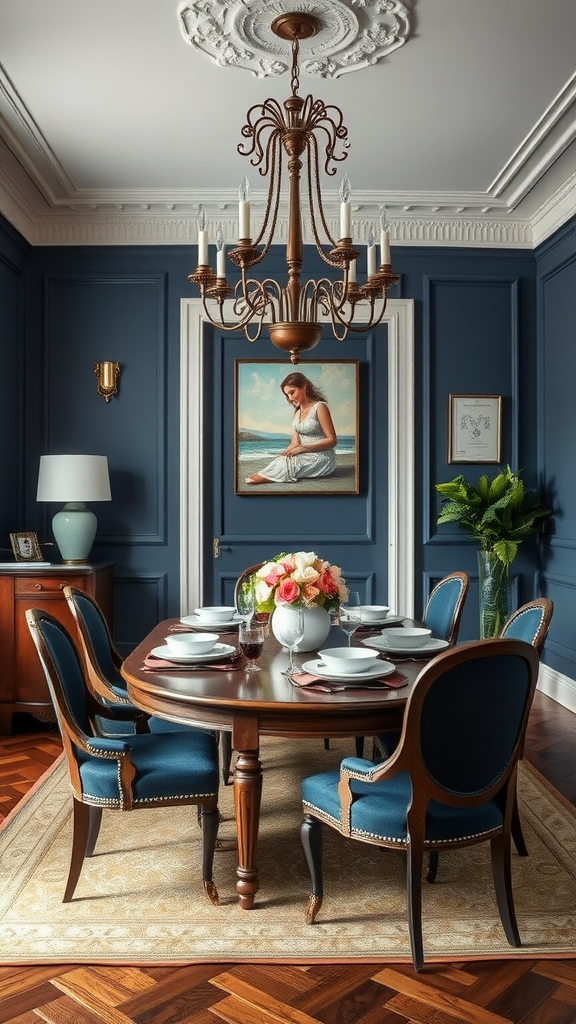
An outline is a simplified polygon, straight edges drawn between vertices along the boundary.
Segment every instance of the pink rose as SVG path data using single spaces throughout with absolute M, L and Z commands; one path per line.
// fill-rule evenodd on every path
M 286 578 L 280 582 L 275 594 L 275 603 L 277 604 L 282 603 L 291 604 L 299 598 L 300 590 L 296 583 L 291 578 Z
M 338 587 L 332 575 L 329 570 L 325 570 L 318 580 L 317 584 L 321 591 L 330 597 L 334 597 L 338 595 Z
M 280 562 L 265 578 L 265 582 L 269 587 L 274 588 L 278 583 L 286 574 L 286 569 Z

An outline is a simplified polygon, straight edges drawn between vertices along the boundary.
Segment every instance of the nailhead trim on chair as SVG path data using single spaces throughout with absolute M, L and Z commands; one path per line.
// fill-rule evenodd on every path
M 488 836 L 497 833 L 500 829 L 490 829 L 456 838 L 437 840 L 424 840 L 424 846 L 449 846 L 461 842 Z M 408 846 L 408 840 L 396 837 L 386 836 L 379 834 L 362 830 L 352 827 L 350 833 L 341 832 L 352 837 L 357 836 L 363 836 L 371 839 L 384 841 L 393 844 L 404 846 Z M 310 813 L 319 819 L 329 823 L 333 823 L 338 830 L 342 832 L 342 824 L 340 820 L 333 817 L 317 807 L 308 803 L 304 803 L 304 809 L 305 813 Z

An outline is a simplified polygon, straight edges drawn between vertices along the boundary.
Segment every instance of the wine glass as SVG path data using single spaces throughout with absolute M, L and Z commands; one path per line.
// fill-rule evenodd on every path
M 264 647 L 265 637 L 265 633 L 263 625 L 249 621 L 241 620 L 239 630 L 239 646 L 240 650 L 247 660 L 245 671 L 252 673 L 257 672 L 261 670 L 256 661 L 262 653 Z
M 280 636 L 281 641 L 289 652 L 289 660 L 287 668 L 282 674 L 289 676 L 293 674 L 297 674 L 301 671 L 294 665 L 293 656 L 299 642 L 303 639 L 305 626 L 304 623 L 304 613 L 302 608 L 294 607 L 290 607 L 283 623 Z
M 361 623 L 361 617 L 359 593 L 355 591 L 350 591 L 346 600 L 340 604 L 339 625 L 343 632 L 347 635 L 349 648 L 351 645 L 352 637 Z
M 238 615 L 244 621 L 249 623 L 254 615 L 255 603 L 254 586 L 250 580 L 245 580 L 238 589 L 236 600 L 236 610 Z

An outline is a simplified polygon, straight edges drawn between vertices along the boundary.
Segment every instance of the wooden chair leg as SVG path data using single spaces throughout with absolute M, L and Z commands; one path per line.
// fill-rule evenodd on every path
M 439 853 L 436 849 L 429 853 L 428 870 L 426 878 L 428 883 L 432 884 L 435 882 L 437 874 L 439 861 Z
M 418 972 L 424 967 L 424 961 L 422 931 L 422 882 L 423 850 L 420 844 L 409 844 L 407 854 L 407 883 L 408 905 L 409 929 L 414 969 Z
M 330 748 L 330 743 L 329 738 L 324 738 L 324 748 L 325 750 L 329 750 Z
M 355 739 L 355 751 L 357 758 L 364 758 L 364 736 L 356 736 Z
M 101 816 L 101 808 L 93 807 L 74 798 L 73 803 L 73 832 L 71 857 L 68 877 L 63 898 L 64 904 L 71 901 L 79 879 L 84 859 L 87 854 L 91 840 L 93 839 L 92 850 L 95 844 Z
M 93 855 L 99 833 L 102 817 L 102 807 L 90 806 L 90 814 L 89 829 L 85 854 L 85 857 L 90 857 Z
M 323 845 L 321 822 L 311 815 L 305 814 L 301 827 L 301 838 L 303 849 L 311 878 L 312 888 L 312 893 L 309 898 L 305 914 L 306 924 L 313 924 L 316 917 L 322 905 L 323 899 L 322 849 Z
M 202 876 L 204 888 L 212 904 L 217 905 L 219 901 L 218 893 L 213 881 L 213 865 L 215 849 L 217 840 L 220 817 L 218 808 L 206 810 L 201 806 L 202 840 Z
M 503 832 L 491 839 L 491 856 L 493 877 L 499 912 L 507 940 L 511 946 L 520 947 L 521 943 L 514 906 L 511 875 L 510 837 Z

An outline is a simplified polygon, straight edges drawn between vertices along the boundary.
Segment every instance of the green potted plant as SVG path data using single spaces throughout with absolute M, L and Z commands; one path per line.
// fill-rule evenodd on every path
M 480 632 L 481 638 L 498 636 L 509 614 L 509 568 L 516 557 L 519 545 L 524 538 L 539 531 L 545 518 L 552 512 L 541 504 L 536 492 L 526 489 L 518 471 L 513 471 L 507 465 L 491 480 L 485 475 L 481 475 L 476 486 L 459 475 L 449 482 L 436 484 L 435 488 L 442 498 L 442 507 L 437 519 L 437 524 L 456 522 L 481 544 L 478 554 L 479 570 Z

